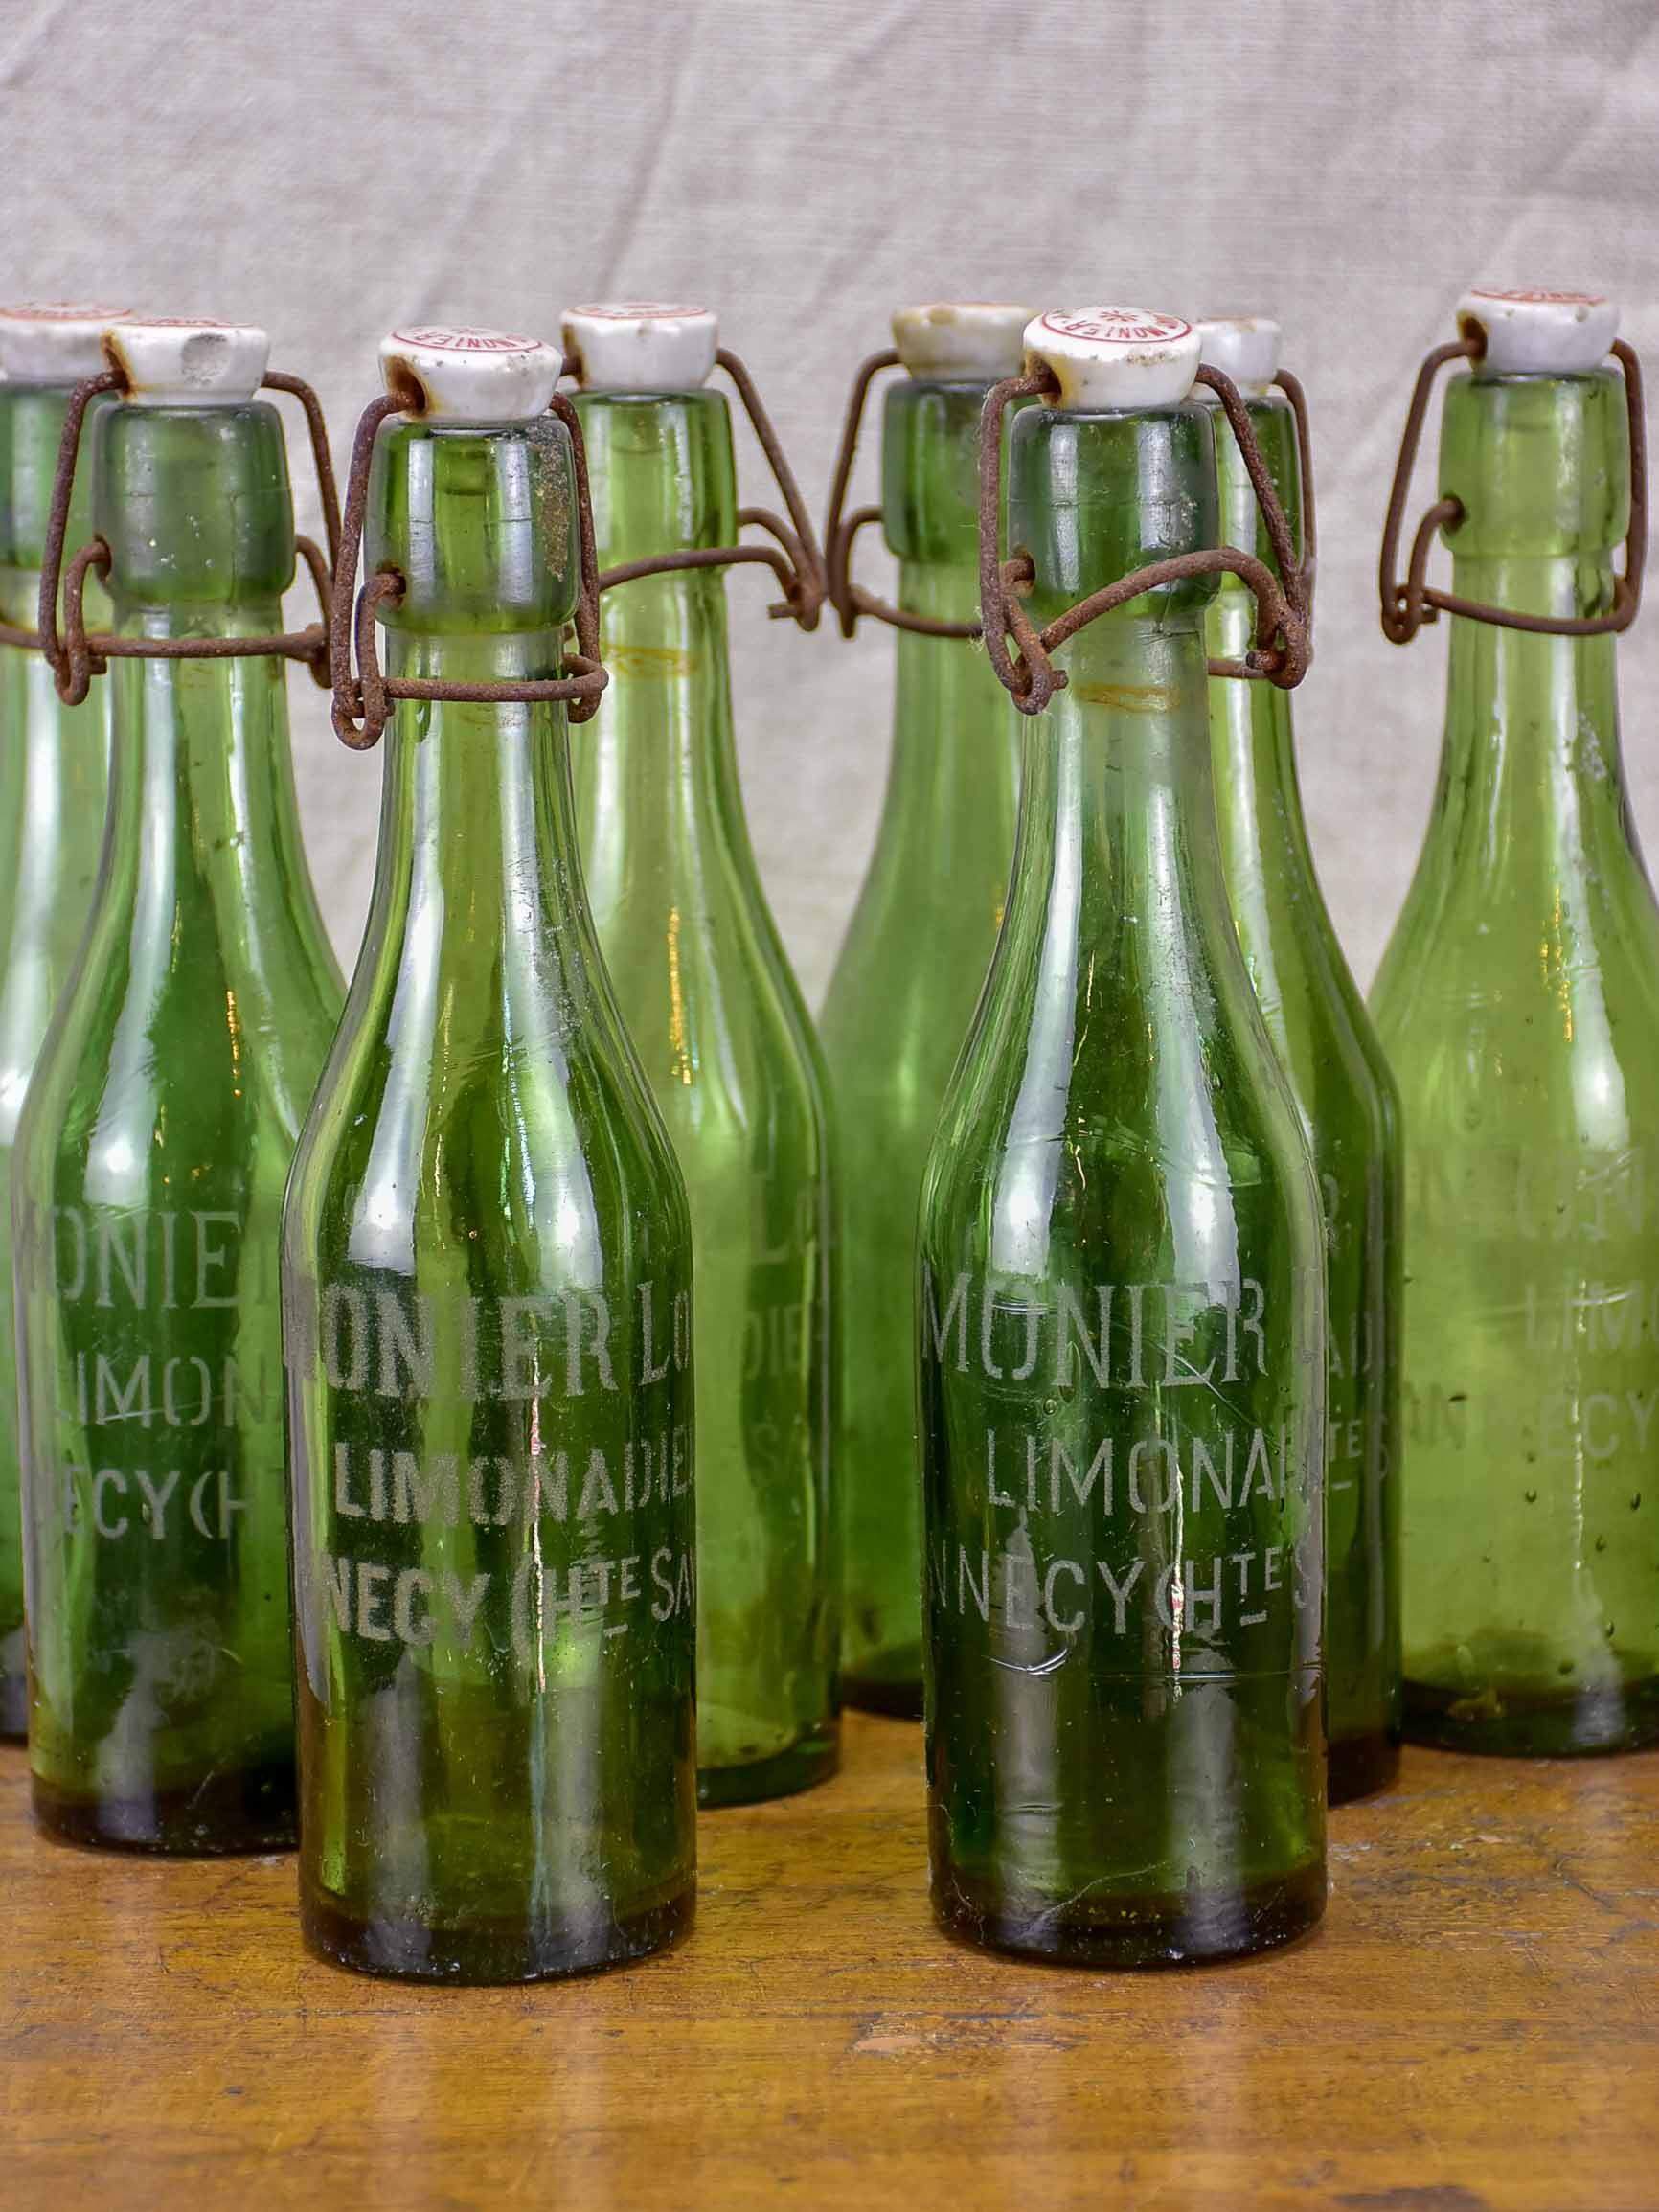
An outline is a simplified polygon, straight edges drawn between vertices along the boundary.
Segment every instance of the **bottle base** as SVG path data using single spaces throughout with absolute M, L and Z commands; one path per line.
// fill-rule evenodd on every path
M 532 1929 L 521 1921 L 473 1924 L 465 1927 L 436 1927 L 411 1917 L 360 1918 L 344 1911 L 301 1879 L 301 1927 L 307 1949 L 328 1963 L 375 1977 L 466 1986 L 511 1985 L 587 1974 L 624 1966 L 672 1947 L 689 1931 L 695 1914 L 694 1884 L 670 1900 L 623 1920 L 602 1911 L 545 1920 Z
M 1492 1685 L 1474 1695 L 1443 1686 L 1407 1680 L 1404 1687 L 1404 1722 L 1407 1740 L 1434 1747 L 1484 1756 L 1533 1757 L 1602 1756 L 1638 1749 L 1659 1742 L 1659 1676 L 1611 1688 L 1595 1688 L 1557 1695 L 1527 1690 L 1506 1691 Z
M 743 1764 L 699 1767 L 697 1775 L 697 1800 L 700 1809 L 711 1810 L 784 1797 L 810 1789 L 831 1777 L 840 1767 L 839 1725 L 831 1719 L 771 1758 Z
M 1326 1910 L 1327 1880 L 1322 1860 L 1291 1873 L 1230 1892 L 1127 1898 L 1107 1908 L 1097 1903 L 1065 1907 L 1019 1902 L 951 1871 L 934 1876 L 933 1902 L 936 1918 L 948 1934 L 989 1950 L 1061 1965 L 1099 1968 L 1158 1968 L 1214 1963 L 1286 1945 L 1311 1931 Z
M 269 1854 L 293 1850 L 297 1841 L 296 1784 L 291 1761 L 251 1768 L 216 1772 L 197 1786 L 120 1797 L 105 1795 L 91 1798 L 60 1790 L 36 1772 L 32 1777 L 33 1809 L 37 1825 L 54 1839 L 85 1848 L 188 1858 Z
M 1397 1779 L 1401 1752 L 1398 1740 L 1379 1731 L 1330 1742 L 1328 1748 L 1328 1802 L 1333 1806 L 1357 1800 L 1384 1790 Z
M 924 1699 L 920 1645 L 899 1651 L 874 1654 L 864 1670 L 844 1672 L 841 1681 L 843 1703 L 860 1710 L 888 1717 L 920 1721 L 923 1718 Z

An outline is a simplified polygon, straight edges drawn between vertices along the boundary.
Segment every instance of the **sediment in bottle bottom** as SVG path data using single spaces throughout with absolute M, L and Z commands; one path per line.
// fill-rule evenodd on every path
M 300 1918 L 307 1944 L 321 1958 L 354 1971 L 378 1976 L 466 1985 L 511 1984 L 596 1973 L 634 1961 L 673 1946 L 689 1931 L 695 1914 L 694 1886 L 630 1916 L 595 1912 L 538 1916 L 533 1924 L 521 1916 L 469 1922 L 466 1927 L 433 1925 L 406 1916 L 359 1917 L 345 1912 L 302 1879 Z
M 869 1653 L 859 1667 L 843 1672 L 841 1688 L 844 1703 L 857 1709 L 899 1719 L 920 1720 L 923 1716 L 923 1687 L 920 1643 L 899 1650 Z
M 36 1771 L 31 1788 L 37 1825 L 56 1838 L 80 1846 L 163 1856 L 208 1857 L 273 1853 L 294 1849 L 297 1839 L 296 1781 L 291 1759 L 216 1769 L 192 1784 L 136 1790 L 125 1794 L 67 1791 Z
M 1633 1750 L 1659 1742 L 1659 1675 L 1613 1685 L 1599 1684 L 1555 1694 L 1527 1689 L 1510 1690 L 1491 1684 L 1480 1692 L 1407 1679 L 1404 1686 L 1404 1722 L 1407 1741 L 1476 1755 L 1535 1757 L 1596 1756 Z
M 1332 1806 L 1362 1799 L 1385 1789 L 1398 1777 L 1400 1755 L 1398 1740 L 1379 1730 L 1329 1742 L 1328 1748 L 1328 1799 Z
M 840 1765 L 839 1725 L 832 1718 L 804 1735 L 784 1750 L 768 1758 L 721 1766 L 699 1767 L 697 1777 L 698 1805 L 705 1810 L 782 1798 L 811 1788 L 834 1775 Z
M 959 1869 L 935 1867 L 932 1895 L 936 1917 L 948 1932 L 988 1950 L 1085 1967 L 1158 1967 L 1209 1963 L 1285 1945 L 1311 1930 L 1325 1911 L 1327 1885 L 1324 1862 L 1316 1859 L 1302 1868 L 1227 1891 L 1116 1898 L 1107 1905 L 1088 1900 L 1057 1907 L 1053 1901 L 1021 1897 L 966 1877 Z

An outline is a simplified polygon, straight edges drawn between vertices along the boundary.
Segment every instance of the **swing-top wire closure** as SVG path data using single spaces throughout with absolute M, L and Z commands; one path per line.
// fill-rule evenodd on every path
M 716 359 L 732 380 L 775 476 L 790 517 L 787 523 L 765 507 L 739 507 L 737 520 L 767 531 L 776 543 L 683 549 L 599 570 L 585 445 L 579 413 L 568 394 L 557 390 L 549 405 L 571 434 L 577 480 L 580 585 L 575 619 L 578 650 L 564 657 L 569 673 L 559 678 L 459 682 L 386 676 L 380 668 L 375 635 L 378 609 L 400 599 L 405 580 L 392 563 L 384 564 L 354 598 L 373 449 L 380 423 L 395 413 L 420 415 L 420 397 L 414 390 L 383 395 L 366 406 L 353 438 L 330 623 L 334 730 L 349 748 L 367 751 L 380 740 L 392 702 L 400 698 L 475 703 L 566 703 L 573 725 L 593 717 L 609 678 L 601 657 L 599 605 L 601 592 L 652 574 L 747 563 L 769 565 L 784 595 L 770 613 L 796 620 L 805 630 L 815 627 L 826 594 L 823 561 L 798 485 L 751 377 L 741 358 L 721 347 Z M 578 364 L 567 355 L 562 374 L 574 377 Z
M 645 557 L 600 572 L 598 582 L 600 592 L 654 574 L 753 563 L 770 566 L 784 595 L 767 610 L 773 619 L 794 619 L 804 631 L 815 630 L 829 589 L 824 558 L 794 474 L 749 371 L 739 355 L 721 346 L 715 357 L 735 387 L 788 512 L 788 522 L 764 506 L 741 506 L 737 513 L 738 525 L 764 530 L 775 543 L 692 548 Z M 563 373 L 574 377 L 579 370 L 575 358 L 567 355 Z
M 986 398 L 980 431 L 979 563 L 983 637 L 994 670 L 1020 712 L 1034 717 L 1069 680 L 1053 663 L 1051 654 L 1087 624 L 1146 592 L 1204 574 L 1236 574 L 1253 593 L 1259 609 L 1255 643 L 1243 661 L 1209 661 L 1209 673 L 1219 676 L 1264 677 L 1283 690 L 1300 684 L 1311 659 L 1310 612 L 1311 563 L 1297 565 L 1289 526 L 1259 445 L 1244 399 L 1231 378 L 1215 366 L 1199 365 L 1194 378 L 1216 393 L 1240 448 L 1279 573 L 1255 556 L 1230 546 L 1198 549 L 1148 564 L 1075 604 L 1037 632 L 1021 604 L 1035 582 L 1034 565 L 1026 552 L 1000 561 L 1002 418 L 1007 406 L 1019 398 L 1054 396 L 1060 386 L 1046 366 L 993 385 Z
M 900 629 L 929 636 L 974 640 L 981 635 L 981 624 L 917 615 L 865 590 L 852 581 L 852 562 L 855 539 L 861 530 L 883 519 L 880 506 L 871 505 L 844 513 L 871 384 L 878 374 L 899 365 L 901 355 L 891 347 L 871 354 L 858 367 L 848 400 L 834 470 L 825 528 L 825 551 L 828 597 L 836 613 L 843 637 L 852 638 L 860 616 L 869 616 Z
M 354 433 L 343 513 L 341 553 L 336 565 L 329 628 L 333 727 L 341 741 L 355 752 L 371 750 L 380 740 L 394 701 L 398 699 L 491 704 L 566 703 L 571 723 L 586 722 L 596 711 L 608 678 L 600 657 L 598 605 L 600 582 L 584 441 L 577 410 L 563 394 L 555 391 L 548 409 L 565 424 L 572 441 L 578 501 L 580 592 L 574 618 L 578 650 L 563 655 L 568 673 L 557 678 L 522 678 L 466 682 L 385 675 L 378 659 L 375 629 L 379 607 L 401 600 L 407 581 L 394 563 L 386 562 L 355 591 L 373 453 L 380 423 L 396 413 L 417 418 L 424 411 L 420 393 L 413 386 L 378 396 L 364 408 Z M 354 639 L 357 673 L 352 671 Z
M 297 376 L 270 370 L 261 387 L 284 392 L 298 399 L 306 415 L 328 542 L 327 554 L 309 537 L 296 533 L 294 543 L 316 590 L 322 620 L 294 632 L 201 637 L 144 637 L 85 630 L 83 590 L 89 570 L 106 578 L 113 556 L 104 538 L 96 536 L 64 562 L 68 518 L 85 413 L 93 399 L 105 392 L 125 393 L 130 389 L 124 372 L 113 367 L 76 385 L 65 408 L 43 546 L 36 628 L 0 623 L 0 643 L 40 650 L 51 666 L 57 694 L 65 705 L 79 705 L 87 698 L 92 676 L 105 673 L 110 660 L 120 658 L 173 660 L 281 657 L 305 663 L 321 688 L 330 688 L 328 625 L 333 571 L 340 554 L 341 525 L 335 481 L 322 407 L 313 387 Z M 62 632 L 58 630 L 57 610 L 60 587 L 63 605 Z
M 835 465 L 825 530 L 828 591 L 844 637 L 852 638 L 862 615 L 922 635 L 977 641 L 984 634 L 981 621 L 956 621 L 917 615 L 862 588 L 852 580 L 854 542 L 860 531 L 882 520 L 882 509 L 875 504 L 844 512 L 871 387 L 876 376 L 900 364 L 900 353 L 890 348 L 871 354 L 858 366 L 849 396 Z M 1304 504 L 1304 557 L 1300 572 L 1306 623 L 1310 637 L 1316 541 L 1310 437 L 1305 389 L 1289 370 L 1281 370 L 1272 379 L 1289 401 L 1295 422 Z M 1211 674 L 1258 678 L 1268 672 L 1239 661 L 1211 660 Z
M 1443 591 L 1426 583 L 1426 566 L 1438 530 L 1455 534 L 1467 515 L 1464 501 L 1453 494 L 1439 499 L 1425 511 L 1415 532 L 1404 582 L 1397 576 L 1398 556 L 1412 476 L 1435 377 L 1445 364 L 1462 359 L 1479 362 L 1485 352 L 1485 338 L 1477 332 L 1438 346 L 1429 353 L 1419 371 L 1400 444 L 1388 504 L 1378 569 L 1381 626 L 1390 642 L 1404 646 L 1443 613 L 1518 630 L 1562 636 L 1589 636 L 1625 630 L 1635 618 L 1641 600 L 1648 539 L 1647 450 L 1642 373 L 1639 358 L 1627 342 L 1616 340 L 1609 352 L 1620 362 L 1625 389 L 1630 462 L 1630 511 L 1623 573 L 1616 573 L 1613 606 L 1601 616 L 1562 617 L 1521 612 Z

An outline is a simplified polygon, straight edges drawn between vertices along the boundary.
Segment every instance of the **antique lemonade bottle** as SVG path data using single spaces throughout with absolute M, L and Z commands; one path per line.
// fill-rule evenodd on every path
M 1018 720 L 982 649 L 970 639 L 898 630 L 891 770 L 875 848 L 827 996 L 820 1026 L 842 1152 L 843 1687 L 851 1703 L 919 1719 L 922 1711 L 920 1520 L 913 1345 L 905 1323 L 914 1300 L 916 1221 L 921 1176 L 947 1082 L 966 1035 L 1003 912 L 1013 839 Z M 1025 307 L 924 305 L 894 315 L 895 344 L 908 375 L 887 392 L 882 452 L 884 537 L 899 562 L 899 606 L 908 614 L 955 624 L 978 620 L 977 516 L 979 418 L 988 386 L 1022 368 Z
M 300 847 L 280 657 L 112 660 L 109 820 L 90 924 L 29 1086 L 12 1175 L 34 1809 L 46 1828 L 78 1841 L 170 1853 L 265 1849 L 294 1839 L 294 1739 L 277 1245 L 283 1192 L 298 1129 L 337 1015 L 341 991 Z M 117 634 L 154 640 L 273 634 L 295 564 L 293 514 L 281 421 L 256 395 L 267 366 L 266 335 L 251 326 L 127 321 L 110 334 L 128 390 L 92 418 L 82 451 Z
M 694 1877 L 694 1587 L 690 1238 L 683 1186 L 617 1012 L 589 915 L 577 851 L 563 703 L 403 698 L 388 726 L 378 856 L 366 937 L 342 1022 L 296 1158 L 283 1234 L 302 1739 L 302 1924 L 314 1950 L 368 1972 L 470 1982 L 524 1980 L 602 1967 L 659 1949 L 691 1924 Z M 556 680 L 578 588 L 578 480 L 569 429 L 546 411 L 560 369 L 557 351 L 502 333 L 421 328 L 382 342 L 387 389 L 404 403 L 378 430 L 365 513 L 365 567 L 400 584 L 380 610 L 391 679 L 465 686 Z
M 1406 1733 L 1465 1750 L 1550 1755 L 1620 1749 L 1659 1738 L 1659 1307 L 1653 1254 L 1659 1213 L 1659 919 L 1631 820 L 1620 752 L 1613 634 L 1552 634 L 1453 614 L 1444 736 L 1438 790 L 1418 868 L 1375 986 L 1372 1005 L 1402 1093 L 1407 1174 L 1403 1554 Z M 1471 292 L 1460 306 L 1460 327 L 1485 352 L 1445 389 L 1439 474 L 1457 597 L 1516 617 L 1586 623 L 1613 608 L 1613 554 L 1630 516 L 1632 462 L 1625 380 L 1606 359 L 1618 324 L 1611 303 L 1557 294 Z
M 1326 1681 L 1329 1800 L 1340 1803 L 1383 1786 L 1397 1770 L 1399 1709 L 1398 1482 L 1390 1474 L 1398 1433 L 1401 1178 L 1398 1105 L 1391 1076 L 1340 948 L 1315 875 L 1297 779 L 1288 692 L 1267 681 L 1216 676 L 1210 687 L 1210 717 L 1223 861 L 1236 924 L 1263 1016 L 1293 1092 L 1319 1175 L 1326 1226 L 1328 1344 L 1326 1405 Z M 1299 544 L 1303 536 L 1295 418 L 1287 399 L 1270 387 L 1279 370 L 1280 327 L 1268 320 L 1209 318 L 1198 323 L 1203 360 L 1225 371 L 1240 388 L 1262 453 Z M 1274 563 L 1239 447 L 1219 407 L 1214 410 L 1223 540 Z M 1208 610 L 1208 649 L 1213 659 L 1239 663 L 1250 646 L 1256 610 L 1250 590 L 1229 574 Z
M 575 754 L 582 852 L 594 914 L 618 999 L 687 1180 L 696 1267 L 698 1646 L 698 1789 L 706 1806 L 765 1798 L 812 1785 L 837 1764 L 835 1533 L 832 1516 L 833 1309 L 829 1135 L 816 1043 L 761 886 L 742 809 L 731 720 L 724 577 L 716 566 L 654 573 L 604 589 L 602 647 L 611 680 L 603 708 Z M 716 361 L 716 321 L 706 310 L 600 307 L 565 315 L 565 351 L 578 364 L 601 568 L 735 541 L 737 497 L 727 400 L 702 386 Z
M 38 651 L 0 644 L 0 1735 L 21 1737 L 26 1731 L 27 1696 L 11 1248 L 11 1161 L 24 1095 L 43 1037 L 87 920 L 104 828 L 108 696 L 102 685 L 78 708 L 59 702 L 51 667 Z M 103 371 L 102 332 L 125 313 L 86 305 L 28 305 L 0 310 L 0 620 L 32 630 L 36 621 L 42 551 L 66 405 L 74 385 Z M 87 472 L 77 478 L 68 524 L 72 546 L 88 536 Z
M 983 998 L 943 1111 L 922 1191 L 919 1296 L 931 1840 L 935 1907 L 947 1927 L 992 1947 L 1101 1964 L 1215 1958 L 1288 1940 L 1324 1909 L 1324 1750 L 1319 1651 L 1324 1356 L 1321 1225 L 1312 1165 L 1235 935 L 1218 848 L 1207 709 L 1204 625 L 1214 576 L 1166 582 L 1081 629 L 1062 654 L 1068 685 L 1027 725 L 1010 899 Z M 1022 412 L 1010 432 L 1008 542 L 1032 558 L 1034 622 L 1153 561 L 1220 544 L 1212 410 L 1191 399 L 1199 341 L 1185 321 L 1098 308 L 1033 322 L 1027 354 L 1057 377 L 1060 401 Z

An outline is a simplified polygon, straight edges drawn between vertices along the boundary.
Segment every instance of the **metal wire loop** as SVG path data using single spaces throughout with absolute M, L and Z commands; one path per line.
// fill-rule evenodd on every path
M 858 532 L 881 519 L 881 509 L 871 505 L 847 513 L 845 508 L 871 385 L 877 375 L 899 364 L 900 355 L 892 348 L 869 355 L 857 369 L 846 407 L 824 531 L 828 597 L 835 609 L 843 637 L 852 637 L 859 618 L 866 615 L 900 629 L 930 636 L 977 640 L 981 632 L 981 624 L 919 616 L 857 586 L 852 580 L 852 559 Z
M 394 414 L 418 412 L 415 394 L 402 392 L 378 396 L 365 407 L 354 431 L 341 527 L 341 555 L 335 570 L 328 636 L 333 727 L 341 741 L 352 750 L 367 751 L 379 741 L 394 701 L 403 699 L 492 704 L 565 703 L 571 723 L 584 722 L 596 712 L 607 679 L 599 651 L 599 573 L 584 441 L 579 415 L 565 395 L 555 393 L 549 408 L 570 431 L 578 497 L 580 588 L 574 618 L 578 650 L 563 655 L 567 673 L 556 678 L 463 682 L 385 675 L 377 657 L 376 624 L 379 608 L 401 599 L 405 581 L 393 564 L 384 564 L 356 590 L 373 451 L 381 423 Z
M 69 706 L 85 701 L 93 675 L 105 673 L 110 660 L 121 658 L 181 660 L 282 657 L 303 662 L 326 689 L 331 559 L 337 555 L 341 524 L 326 423 L 317 395 L 304 379 L 275 370 L 266 374 L 261 385 L 298 398 L 306 415 L 330 556 L 327 559 L 309 538 L 295 535 L 296 559 L 304 564 L 317 592 L 321 620 L 296 632 L 206 637 L 142 637 L 85 631 L 83 588 L 90 569 L 107 578 L 111 563 L 110 548 L 96 537 L 64 563 L 67 526 L 86 409 L 99 394 L 126 390 L 123 373 L 111 368 L 76 385 L 66 405 L 45 530 L 35 630 L 0 623 L 0 642 L 40 650 L 51 666 L 59 698 Z M 61 635 L 57 615 L 61 591 L 63 615 Z
M 1414 385 L 1390 491 L 1378 567 L 1381 627 L 1391 642 L 1404 646 L 1443 613 L 1531 633 L 1578 637 L 1623 632 L 1633 621 L 1641 604 L 1648 539 L 1647 446 L 1642 372 L 1639 357 L 1626 341 L 1616 341 L 1610 351 L 1622 368 L 1625 390 L 1630 459 L 1630 513 L 1622 572 L 1615 572 L 1613 605 L 1604 614 L 1566 618 L 1521 612 L 1439 590 L 1425 581 L 1436 532 L 1455 533 L 1466 518 L 1466 506 L 1455 494 L 1443 495 L 1424 513 L 1414 535 L 1404 582 L 1398 576 L 1398 560 L 1411 482 L 1434 381 L 1441 368 L 1457 359 L 1480 360 L 1485 344 L 1478 334 L 1436 346 L 1423 360 Z
M 1038 632 L 1019 602 L 1034 587 L 1035 576 L 1029 555 L 1000 559 L 1002 417 L 1015 399 L 1052 395 L 1058 387 L 1052 373 L 1044 367 L 992 385 L 981 413 L 979 553 L 983 635 L 991 665 L 1022 714 L 1040 714 L 1068 678 L 1053 665 L 1052 653 L 1085 625 L 1144 593 L 1200 574 L 1233 573 L 1254 593 L 1258 606 L 1256 643 L 1244 663 L 1211 663 L 1213 673 L 1261 675 L 1286 690 L 1301 682 L 1311 658 L 1303 573 L 1294 560 L 1293 540 L 1241 395 L 1223 372 L 1201 366 L 1197 378 L 1216 391 L 1226 412 L 1251 478 L 1279 573 L 1256 557 L 1230 546 L 1198 549 L 1151 563 L 1077 602 Z
M 761 528 L 776 542 L 770 546 L 744 545 L 682 549 L 644 557 L 600 572 L 597 588 L 602 592 L 655 574 L 748 564 L 769 566 L 778 580 L 784 596 L 767 610 L 774 619 L 792 619 L 807 632 L 816 628 L 829 588 L 824 559 L 796 479 L 750 374 L 739 355 L 720 347 L 715 357 L 732 382 L 762 449 L 787 511 L 787 522 L 766 507 L 740 506 L 736 516 L 739 527 Z M 567 354 L 563 372 L 574 378 L 580 375 L 579 361 Z
M 1305 388 L 1292 372 L 1282 367 L 1271 380 L 1285 396 L 1294 420 L 1298 452 L 1298 471 L 1302 493 L 1302 560 L 1284 571 L 1285 596 L 1300 619 L 1311 662 L 1317 549 L 1317 527 L 1310 428 Z M 1228 679 L 1271 680 L 1270 670 L 1252 661 L 1211 657 L 1207 665 L 1210 675 Z M 1198 379 L 1210 383 L 1214 380 L 1201 369 Z M 1261 487 L 1252 479 L 1260 504 Z

